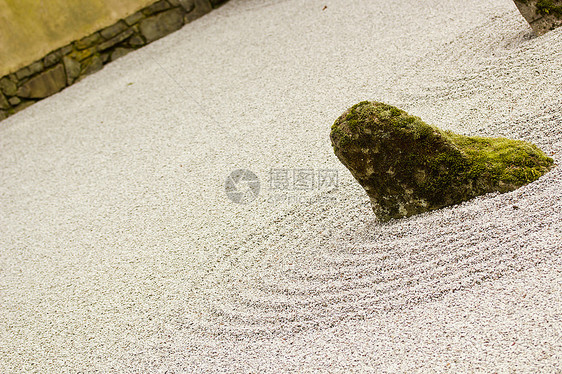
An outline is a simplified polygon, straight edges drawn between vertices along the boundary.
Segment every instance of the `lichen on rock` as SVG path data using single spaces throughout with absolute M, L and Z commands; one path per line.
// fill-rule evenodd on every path
M 456 204 L 490 192 L 508 192 L 534 181 L 550 170 L 554 162 L 534 145 L 523 141 L 500 138 L 469 137 L 438 129 L 396 107 L 378 102 L 363 101 L 350 108 L 337 119 L 332 127 L 330 136 L 335 154 L 364 188 L 369 196 L 375 215 L 382 221 L 404 217 Z

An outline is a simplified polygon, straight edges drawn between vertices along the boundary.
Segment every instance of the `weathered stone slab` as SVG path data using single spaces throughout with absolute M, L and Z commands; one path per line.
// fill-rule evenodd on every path
M 209 0 L 193 0 L 194 7 L 193 10 L 186 14 L 184 18 L 184 23 L 188 23 L 193 21 L 212 11 L 213 7 Z
M 85 61 L 80 65 L 82 65 L 82 69 L 81 74 L 83 76 L 95 73 L 103 68 L 103 63 L 102 58 L 98 55 L 94 55 L 89 59 Z
M 530 25 L 536 35 L 539 36 L 562 25 L 562 0 L 513 0 L 521 13 Z
M 123 42 L 134 34 L 134 31 L 131 29 L 129 29 L 107 41 L 98 45 L 97 51 L 103 51 L 112 47 L 119 43 Z
M 25 98 L 45 98 L 59 91 L 66 86 L 66 77 L 64 65 L 60 64 L 56 66 L 56 67 L 46 71 L 32 78 L 17 90 L 17 96 Z
M 537 179 L 548 171 L 553 166 L 553 160 L 549 158 L 537 147 L 529 143 L 501 138 L 468 137 L 440 130 L 423 122 L 420 118 L 412 116 L 397 108 L 382 103 L 365 101 L 355 105 L 338 118 L 332 127 L 330 136 L 335 154 L 367 192 L 375 215 L 382 221 L 404 217 L 456 204 L 490 192 L 506 192 L 514 190 Z
M 59 49 L 50 53 L 43 59 L 44 67 L 46 68 L 50 67 L 61 61 L 62 55 L 62 51 Z
M 67 85 L 71 85 L 74 81 L 80 74 L 81 68 L 81 64 L 77 61 L 68 56 L 63 57 L 63 62 L 65 69 L 67 80 Z
M 146 44 L 146 43 L 144 39 L 141 35 L 135 34 L 137 35 L 134 35 L 129 39 L 128 44 L 132 47 L 137 48 L 142 46 Z
M 44 66 L 42 61 L 38 61 L 28 66 L 21 69 L 15 73 L 18 80 L 20 80 L 37 73 L 42 71 L 44 68 Z
M 174 6 L 182 6 L 185 10 L 186 12 L 190 12 L 195 8 L 195 4 L 194 1 L 196 0 L 169 0 L 170 3 Z
M 111 54 L 110 60 L 113 61 L 119 58 L 124 56 L 134 50 L 134 49 L 127 48 L 123 48 L 119 47 L 120 48 L 116 48 Z
M 133 25 L 142 19 L 145 18 L 144 14 L 140 11 L 138 11 L 129 16 L 124 19 L 125 23 L 129 26 L 131 26 Z
M 75 44 L 76 48 L 80 50 L 92 47 L 94 45 L 100 42 L 102 38 L 100 34 L 98 33 L 94 33 L 75 42 Z
M 7 109 L 11 107 L 8 101 L 4 95 L 4 94 L 0 92 L 0 109 Z
M 15 95 L 17 91 L 17 87 L 15 83 L 11 81 L 8 77 L 3 77 L 5 78 L 0 79 L 0 89 L 5 95 L 9 96 L 13 96 Z
M 29 107 L 35 103 L 35 101 L 31 100 L 29 101 L 24 101 L 19 104 L 19 105 L 14 108 L 14 112 L 18 112 L 23 110 Z
M 127 29 L 128 27 L 126 23 L 122 21 L 120 21 L 100 31 L 101 36 L 105 39 L 110 39 L 121 33 Z
M 154 41 L 179 29 L 183 26 L 183 21 L 184 11 L 180 8 L 174 8 L 141 21 L 140 24 L 140 31 L 148 43 Z
M 162 0 L 148 6 L 141 11 L 146 15 L 150 15 L 161 12 L 163 11 L 171 8 L 171 6 L 166 0 Z

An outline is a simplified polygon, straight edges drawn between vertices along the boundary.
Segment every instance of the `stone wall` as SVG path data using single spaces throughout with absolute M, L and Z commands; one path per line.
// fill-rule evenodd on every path
M 128 53 L 179 29 L 185 24 L 195 20 L 228 0 L 160 0 L 120 20 L 112 25 L 73 42 L 48 54 L 42 58 L 15 72 L 0 78 L 0 121 L 40 100 L 56 93 L 86 76 L 102 69 L 104 65 L 121 57 Z

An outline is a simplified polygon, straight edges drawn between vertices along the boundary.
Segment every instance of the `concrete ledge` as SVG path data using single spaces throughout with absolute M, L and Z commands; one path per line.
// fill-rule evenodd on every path
M 0 78 L 0 121 L 40 100 L 49 96 L 75 83 L 86 76 L 102 69 L 104 65 L 121 57 L 132 51 L 161 38 L 179 29 L 184 25 L 202 16 L 228 0 L 159 0 L 109 26 L 95 32 L 49 53 L 42 58 L 12 73 Z

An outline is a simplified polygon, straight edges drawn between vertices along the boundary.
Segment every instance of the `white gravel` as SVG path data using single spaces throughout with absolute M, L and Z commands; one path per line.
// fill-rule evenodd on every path
M 200 373 L 365 372 L 562 372 L 562 171 L 558 166 L 538 181 L 510 193 L 486 195 L 455 207 L 384 224 L 376 223 L 365 193 L 334 155 L 328 137 L 331 124 L 346 108 L 363 99 L 395 104 L 437 126 L 470 135 L 507 136 L 534 142 L 560 163 L 562 144 L 562 28 L 536 39 L 511 1 L 406 0 L 398 2 L 377 0 L 235 0 L 177 32 L 107 66 L 104 70 L 0 123 L 0 373 L 153 372 Z M 291 201 L 282 202 L 268 181 L 271 169 L 337 170 L 339 187 L 285 192 Z M 230 171 L 241 168 L 252 170 L 261 179 L 261 194 L 252 204 L 238 205 L 227 199 L 223 184 Z

